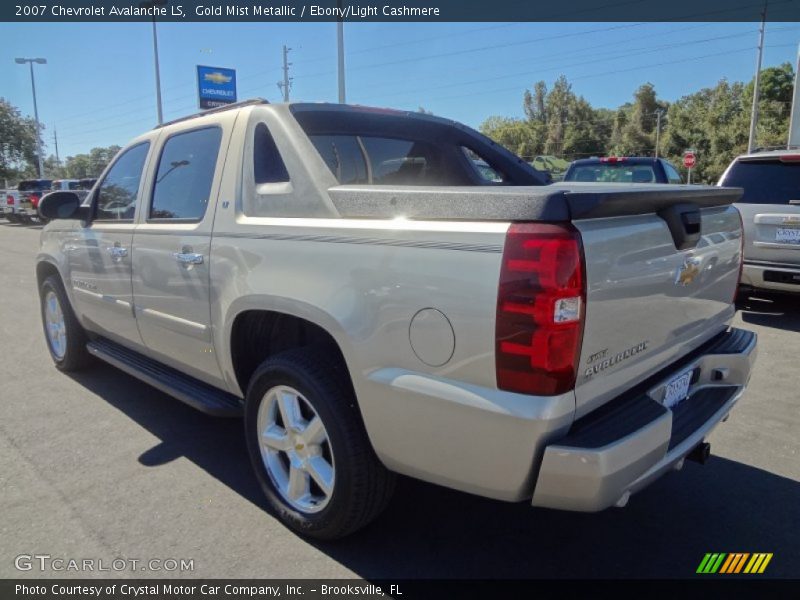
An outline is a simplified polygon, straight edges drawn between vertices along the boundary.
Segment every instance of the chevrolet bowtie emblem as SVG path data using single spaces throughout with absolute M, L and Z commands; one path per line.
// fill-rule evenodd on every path
M 216 84 L 222 84 L 227 83 L 231 81 L 232 77 L 223 74 L 219 72 L 214 72 L 210 73 L 203 74 L 204 81 L 209 81 Z

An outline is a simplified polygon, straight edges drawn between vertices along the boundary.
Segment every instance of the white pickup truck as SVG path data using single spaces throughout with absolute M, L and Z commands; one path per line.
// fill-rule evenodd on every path
M 165 124 L 140 136 L 122 150 L 99 179 L 85 203 L 72 192 L 55 192 L 43 198 L 39 211 L 52 222 L 43 230 L 37 270 L 46 343 L 58 369 L 77 369 L 95 356 L 208 413 L 243 417 L 254 471 L 274 511 L 288 525 L 313 538 L 339 538 L 370 522 L 389 501 L 395 472 L 492 498 L 566 510 L 593 511 L 626 504 L 630 495 L 690 458 L 705 461 L 708 435 L 743 395 L 755 359 L 756 335 L 730 327 L 741 263 L 741 220 L 733 206 L 739 189 L 566 183 L 548 187 L 528 164 L 475 131 L 446 119 L 398 111 L 324 104 L 278 104 L 250 101 Z M 710 269 L 700 237 L 723 233 Z

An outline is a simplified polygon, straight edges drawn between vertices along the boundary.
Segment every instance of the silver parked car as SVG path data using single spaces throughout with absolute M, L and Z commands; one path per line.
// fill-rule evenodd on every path
M 800 292 L 800 150 L 778 150 L 752 153 L 736 158 L 721 177 L 718 185 L 743 188 L 744 194 L 736 205 L 742 215 L 744 236 L 744 261 L 741 282 L 741 290 L 760 289 L 785 292 Z

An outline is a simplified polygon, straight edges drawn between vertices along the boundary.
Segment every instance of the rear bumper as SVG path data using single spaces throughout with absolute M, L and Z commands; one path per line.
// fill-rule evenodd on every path
M 800 264 L 794 266 L 781 263 L 777 264 L 762 262 L 755 263 L 746 261 L 743 266 L 741 284 L 753 288 L 789 292 L 800 292 Z
M 545 448 L 532 500 L 534 506 L 589 512 L 602 510 L 613 505 L 624 506 L 630 495 L 642 489 L 666 472 L 683 465 L 683 460 L 729 412 L 742 395 L 749 380 L 756 355 L 756 334 L 744 330 L 731 329 L 666 373 L 661 374 L 653 384 L 613 401 L 575 422 L 566 436 Z M 688 398 L 671 409 L 661 405 L 667 384 L 676 376 L 689 371 L 694 372 Z

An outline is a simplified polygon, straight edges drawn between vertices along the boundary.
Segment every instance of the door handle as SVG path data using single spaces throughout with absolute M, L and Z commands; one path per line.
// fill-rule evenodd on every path
M 181 252 L 177 253 L 172 253 L 177 262 L 183 265 L 197 265 L 203 263 L 203 255 L 198 253 L 186 252 Z
M 129 254 L 127 248 L 122 247 L 118 241 L 112 247 L 108 247 L 107 250 L 111 256 L 113 262 L 119 262 Z

